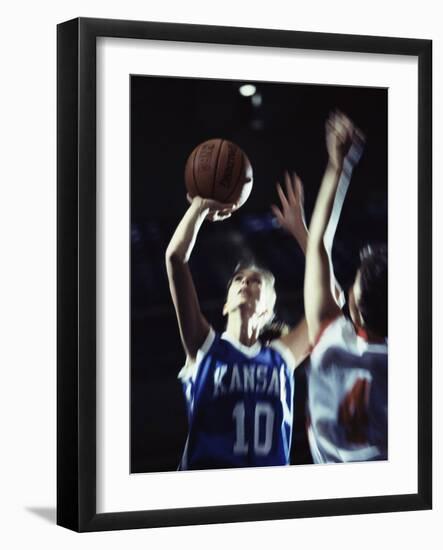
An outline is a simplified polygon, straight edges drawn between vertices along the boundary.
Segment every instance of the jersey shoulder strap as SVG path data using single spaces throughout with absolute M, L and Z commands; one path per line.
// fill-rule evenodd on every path
M 204 357 L 208 352 L 213 344 L 217 336 L 217 335 L 211 326 L 210 326 L 208 334 L 204 342 L 201 347 L 198 351 L 195 358 L 192 358 L 188 356 L 186 358 L 185 364 L 179 372 L 177 377 L 183 382 L 185 382 L 195 378 L 198 368 L 200 363 Z

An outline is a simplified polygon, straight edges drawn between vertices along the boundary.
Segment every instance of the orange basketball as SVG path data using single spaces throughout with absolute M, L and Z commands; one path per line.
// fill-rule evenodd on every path
M 198 195 L 204 198 L 210 198 L 225 203 L 237 203 L 238 207 L 244 204 L 251 193 L 253 181 L 252 168 L 248 158 L 241 148 L 227 140 L 217 138 L 206 141 L 198 145 L 189 156 L 185 168 L 185 181 L 188 194 L 192 197 Z

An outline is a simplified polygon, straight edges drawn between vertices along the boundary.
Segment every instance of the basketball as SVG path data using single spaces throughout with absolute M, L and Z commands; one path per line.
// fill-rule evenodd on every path
M 190 197 L 199 196 L 216 200 L 225 203 L 236 203 L 238 208 L 246 202 L 251 192 L 253 181 L 251 165 L 248 158 L 241 148 L 227 140 L 217 138 L 206 141 L 198 145 L 189 156 L 185 168 L 185 181 L 187 190 Z

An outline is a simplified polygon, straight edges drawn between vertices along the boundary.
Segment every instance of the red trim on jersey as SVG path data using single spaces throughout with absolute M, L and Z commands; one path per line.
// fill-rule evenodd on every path
M 342 315 L 341 311 L 334 317 L 328 318 L 330 319 L 325 319 L 321 324 L 320 330 L 317 336 L 315 341 L 309 348 L 309 353 L 311 353 L 316 345 L 319 343 L 320 339 L 325 331 L 328 327 L 328 326 Z
M 385 338 L 381 337 L 373 337 L 375 336 L 370 337 L 367 332 L 366 330 L 361 327 L 355 327 L 355 324 L 354 326 L 357 335 L 365 340 L 366 342 L 371 343 L 385 343 Z
M 356 327 L 355 326 L 357 335 L 365 340 L 365 341 L 369 341 L 369 338 L 366 330 L 361 327 Z

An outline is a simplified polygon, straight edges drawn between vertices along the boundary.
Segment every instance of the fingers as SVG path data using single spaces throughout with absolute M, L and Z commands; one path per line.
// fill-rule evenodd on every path
M 354 126 L 352 122 L 349 117 L 339 110 L 337 108 L 336 113 L 336 121 L 340 128 L 342 132 L 349 134 L 353 134 L 352 133 Z
M 212 199 L 202 197 L 198 195 L 191 197 L 189 193 L 187 193 L 186 196 L 187 201 L 191 204 L 194 200 L 198 200 L 202 201 L 204 208 L 208 208 L 212 212 L 222 212 L 223 214 L 232 212 L 239 207 L 237 203 L 225 203 Z
M 302 182 L 300 177 L 293 170 L 292 175 L 292 186 L 290 190 L 292 200 L 289 202 L 293 202 L 295 204 L 299 204 L 303 206 L 304 202 L 304 192 Z M 289 179 L 289 173 L 288 176 Z
M 222 203 L 222 202 L 211 199 L 206 199 L 206 203 L 208 207 L 209 207 L 211 211 L 228 212 L 230 212 L 236 209 L 238 204 L 234 203 Z
M 278 196 L 279 194 L 280 201 L 282 205 L 283 209 L 285 209 L 289 207 L 289 204 L 283 191 L 281 187 L 279 182 L 278 181 L 276 185 Z
M 234 204 L 233 205 L 218 209 L 218 208 L 214 211 L 220 216 L 229 216 L 236 210 L 237 206 L 238 205 Z
M 329 117 L 327 121 L 327 127 L 332 131 L 340 136 L 346 136 L 353 127 L 352 123 L 349 118 L 337 109 L 329 113 Z
M 326 123 L 326 142 L 330 158 L 338 162 L 346 159 L 353 167 L 358 163 L 362 155 L 365 143 L 365 137 L 362 131 L 356 127 L 350 118 L 337 109 L 330 113 Z
M 211 199 L 201 199 L 202 201 L 203 209 L 207 211 L 206 219 L 210 221 L 221 221 L 228 218 L 238 207 L 238 203 L 224 203 Z
M 303 186 L 301 180 L 294 171 L 291 176 L 287 170 L 284 174 L 286 194 L 283 191 L 279 182 L 278 181 L 276 187 L 283 209 L 295 206 L 299 204 L 303 205 L 304 201 L 304 195 Z
M 335 134 L 342 143 L 346 141 L 346 138 L 350 136 L 350 128 L 352 128 L 352 124 L 348 118 L 344 114 L 337 110 L 338 111 L 331 112 L 328 119 L 326 123 L 326 131 L 329 133 Z
M 213 222 L 222 221 L 230 217 L 231 217 L 232 214 L 231 213 L 225 214 L 221 214 L 217 211 L 216 211 L 208 214 L 206 218 L 209 221 Z
M 222 221 L 230 217 L 235 210 L 239 206 L 235 203 L 231 204 L 223 203 L 211 199 L 207 199 L 206 203 L 209 208 L 209 212 L 206 217 L 207 220 L 214 222 L 218 221 Z
M 294 171 L 293 176 L 295 183 L 295 192 L 297 197 L 299 201 L 302 206 L 304 205 L 304 190 L 302 182 L 300 177 L 299 177 Z
M 216 208 L 211 208 L 210 207 L 209 214 L 213 215 L 222 216 L 231 215 L 234 210 L 234 208 L 220 208 L 222 209 Z
M 278 222 L 280 226 L 282 226 L 284 221 L 284 218 L 281 212 L 278 207 L 272 204 L 271 207 L 271 209 Z
M 296 184 L 295 180 L 291 181 L 291 178 L 288 171 L 285 171 L 285 183 L 287 196 L 291 205 L 291 203 L 293 204 L 297 202 L 296 192 L 295 188 Z
M 354 125 L 353 121 L 348 116 L 338 109 L 330 113 L 326 125 L 327 130 L 334 132 L 343 140 L 350 139 L 354 142 L 361 143 L 365 143 L 365 137 L 362 131 Z

